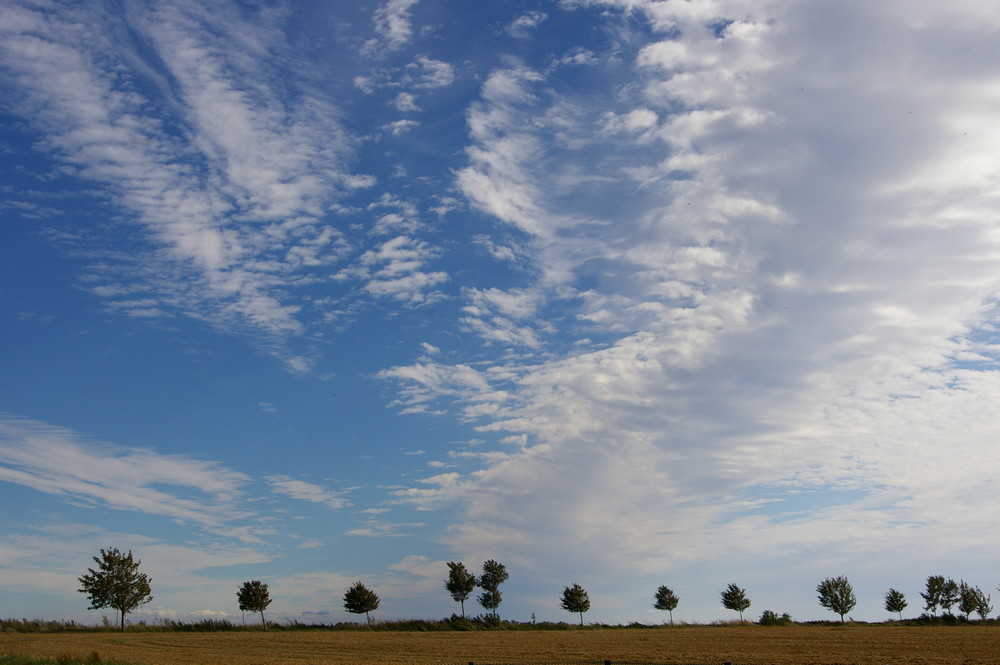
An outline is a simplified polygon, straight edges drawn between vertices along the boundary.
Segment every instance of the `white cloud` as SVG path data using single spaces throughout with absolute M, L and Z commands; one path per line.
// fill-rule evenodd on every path
M 305 331 L 299 309 L 286 288 L 307 269 L 339 260 L 339 233 L 316 222 L 339 191 L 372 184 L 369 177 L 347 173 L 342 164 L 351 146 L 325 99 L 307 89 L 290 105 L 274 88 L 287 62 L 266 59 L 268 54 L 286 49 L 265 26 L 244 23 L 235 9 L 221 4 L 208 13 L 199 3 L 178 2 L 117 17 L 79 7 L 51 14 L 23 5 L 6 6 L 0 58 L 18 92 L 18 107 L 44 135 L 44 144 L 74 174 L 107 190 L 117 207 L 144 226 L 149 251 L 113 253 L 91 267 L 87 284 L 95 293 L 112 292 L 118 284 L 131 284 L 129 298 L 111 298 L 108 305 L 132 317 L 193 316 L 220 328 L 240 330 L 277 342 Z M 122 21 L 142 39 L 151 56 L 126 40 L 111 40 Z M 170 91 L 158 84 L 168 76 L 174 83 Z M 150 107 L 161 107 L 161 115 L 148 114 Z
M 411 7 L 417 4 L 420 0 L 389 0 L 376 10 L 374 16 L 375 28 L 389 49 L 396 49 L 407 43 L 411 38 L 413 29 L 410 19 L 409 11 Z M 368 48 L 374 48 L 375 44 L 371 43 Z
M 282 475 L 273 475 L 266 478 L 273 491 L 298 500 L 321 504 L 333 509 L 339 509 L 352 505 L 344 496 L 342 492 L 336 492 L 315 484 Z
M 552 332 L 552 325 L 536 320 L 537 311 L 542 303 L 542 297 L 540 293 L 521 290 L 477 289 L 466 288 L 464 294 L 468 302 L 462 311 L 467 315 L 460 318 L 460 323 L 468 329 L 474 331 L 489 343 L 512 344 L 536 348 L 541 347 L 541 341 L 538 335 L 539 329 L 546 332 Z
M 506 437 L 506 448 L 477 470 L 436 475 L 398 493 L 423 509 L 452 504 L 465 511 L 450 542 L 461 551 L 493 551 L 538 565 L 563 542 L 581 544 L 560 561 L 560 569 L 623 569 L 653 573 L 705 560 L 722 563 L 746 537 L 757 554 L 819 555 L 849 529 L 856 550 L 843 559 L 895 561 L 933 543 L 917 557 L 924 563 L 976 551 L 970 535 L 988 528 L 973 503 L 990 496 L 995 454 L 988 441 L 996 422 L 988 405 L 1000 386 L 995 350 L 981 341 L 996 325 L 996 207 L 994 150 L 998 132 L 986 109 L 996 108 L 996 66 L 973 71 L 956 62 L 957 44 L 986 45 L 988 32 L 968 24 L 965 8 L 905 11 L 848 3 L 815 10 L 790 2 L 588 3 L 640 12 L 660 34 L 634 51 L 636 85 L 622 87 L 616 108 L 589 115 L 547 90 L 537 73 L 518 66 L 493 72 L 468 116 L 471 147 L 456 182 L 471 204 L 525 235 L 522 257 L 536 272 L 534 309 L 550 303 L 557 292 L 576 317 L 556 324 L 561 339 L 602 339 L 561 356 L 495 359 L 475 366 L 422 363 L 388 370 L 379 376 L 399 382 L 401 402 L 416 411 L 452 401 L 487 434 Z M 505 303 L 508 335 L 519 310 L 481 288 L 467 292 L 468 333 L 500 336 Z M 927 48 L 924 19 L 934 13 L 936 48 Z
M 441 294 L 433 288 L 449 280 L 447 273 L 442 271 L 425 272 L 422 268 L 437 257 L 438 251 L 426 243 L 407 236 L 397 236 L 366 252 L 360 258 L 358 265 L 340 274 L 342 278 L 359 278 L 365 282 L 364 290 L 375 297 L 387 297 L 414 306 L 419 306 L 440 298 Z M 391 226 L 383 218 L 383 228 Z
M 0 419 L 0 479 L 87 505 L 104 506 L 117 510 L 135 511 L 189 522 L 224 533 L 228 523 L 252 517 L 239 504 L 249 477 L 217 463 L 193 459 L 180 455 L 163 455 L 145 449 L 125 448 L 88 440 L 70 431 L 35 421 L 6 417 Z
M 429 58 L 425 56 L 419 56 L 416 61 L 422 71 L 416 84 L 418 88 L 439 88 L 449 86 L 454 82 L 455 76 L 454 69 L 452 65 L 446 62 Z
M 393 104 L 396 109 L 402 112 L 411 112 L 420 110 L 415 100 L 415 95 L 405 92 L 400 92 L 393 101 Z
M 528 36 L 530 32 L 549 17 L 546 13 L 539 11 L 530 11 L 521 15 L 507 26 L 507 31 L 511 36 L 519 38 L 524 38 Z
M 418 127 L 420 123 L 413 120 L 399 120 L 388 124 L 382 128 L 385 129 L 395 136 L 399 136 L 408 132 Z

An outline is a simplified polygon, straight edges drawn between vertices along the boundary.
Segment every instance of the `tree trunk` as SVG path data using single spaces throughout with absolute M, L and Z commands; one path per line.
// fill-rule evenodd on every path
M 266 632 L 267 626 L 266 621 L 264 617 L 264 613 L 262 609 L 260 613 L 261 616 L 263 628 Z

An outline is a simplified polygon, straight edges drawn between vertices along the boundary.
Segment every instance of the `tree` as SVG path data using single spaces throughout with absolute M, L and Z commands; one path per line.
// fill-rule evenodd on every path
M 483 563 L 483 573 L 476 584 L 483 589 L 483 593 L 478 596 L 478 601 L 484 608 L 493 612 L 494 618 L 498 618 L 497 609 L 502 600 L 502 595 L 498 587 L 510 577 L 502 563 L 491 559 Z
M 891 587 L 885 595 L 885 609 L 890 612 L 898 613 L 900 620 L 902 619 L 901 613 L 908 605 L 904 594 Z
M 344 606 L 347 611 L 354 614 L 366 614 L 368 623 L 371 624 L 370 612 L 378 609 L 380 602 L 378 595 L 373 591 L 365 586 L 360 580 L 347 589 L 344 596 Z
M 960 600 L 960 592 L 959 585 L 952 579 L 939 576 L 929 576 L 926 581 L 926 591 L 921 594 L 925 601 L 925 610 L 935 613 L 938 607 L 950 614 L 951 607 Z
M 81 585 L 79 592 L 88 594 L 91 603 L 89 609 L 113 608 L 120 614 L 120 630 L 124 633 L 125 616 L 140 606 L 152 600 L 150 578 L 138 570 L 141 561 L 133 558 L 132 552 L 123 555 L 116 547 L 108 550 L 101 549 L 101 557 L 92 557 L 98 569 L 89 568 L 88 573 L 78 578 Z
M 468 571 L 462 562 L 448 562 L 449 571 L 449 575 L 445 583 L 445 588 L 451 595 L 455 601 L 460 602 L 461 606 L 462 617 L 465 618 L 464 607 L 464 601 L 469 598 L 476 586 L 476 579 L 475 575 Z
M 250 611 L 259 613 L 261 617 L 264 630 L 268 629 L 264 615 L 264 610 L 269 606 L 272 600 L 269 595 L 268 585 L 257 580 L 245 581 L 237 591 L 237 596 L 240 612 Z
M 725 608 L 740 612 L 740 621 L 743 622 L 743 612 L 750 607 L 751 601 L 746 596 L 745 589 L 741 588 L 731 582 L 721 594 L 722 603 Z
M 672 611 L 678 607 L 679 599 L 671 589 L 661 584 L 657 590 L 655 596 L 654 608 L 660 610 L 668 611 L 670 614 L 670 624 L 673 626 Z
M 856 605 L 856 598 L 851 585 L 845 575 L 836 577 L 824 579 L 816 588 L 820 605 L 840 615 L 842 623 L 844 622 L 844 615 L 851 611 Z
M 574 583 L 572 586 L 568 586 L 564 588 L 561 601 L 561 607 L 567 611 L 579 613 L 581 626 L 583 626 L 583 613 L 589 611 L 590 607 L 589 593 L 578 584 Z
M 960 598 L 958 607 L 960 612 L 964 614 L 967 620 L 973 612 L 979 613 L 981 619 L 985 619 L 991 610 L 990 602 L 990 597 L 977 587 L 966 584 L 963 580 L 959 582 L 959 590 Z
M 992 610 L 992 606 L 990 602 L 990 595 L 980 591 L 977 606 L 975 610 L 980 617 L 981 620 L 985 620 Z

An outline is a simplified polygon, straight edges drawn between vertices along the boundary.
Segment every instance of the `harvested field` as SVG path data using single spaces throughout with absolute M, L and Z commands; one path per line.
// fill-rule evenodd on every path
M 1000 662 L 1000 626 L 953 626 L 945 627 L 873 625 L 766 627 L 749 625 L 681 627 L 657 629 L 603 629 L 564 631 L 416 632 L 275 631 L 269 632 L 176 633 L 169 632 L 14 634 L 0 634 L 0 653 L 57 657 L 64 655 L 87 657 L 95 653 L 102 659 L 142 665 L 190 664 L 205 665 L 300 665 L 304 664 L 397 665 L 464 665 L 468 663 L 556 663 L 644 662 L 685 665 L 731 662 L 735 665 L 863 665 L 904 664 L 943 665 Z

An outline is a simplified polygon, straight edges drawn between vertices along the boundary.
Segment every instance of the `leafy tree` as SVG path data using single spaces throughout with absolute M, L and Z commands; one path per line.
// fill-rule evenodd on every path
M 839 614 L 844 623 L 844 615 L 851 611 L 856 605 L 856 598 L 851 585 L 845 576 L 840 576 L 833 578 L 825 578 L 817 587 L 818 599 L 821 606 Z
M 745 589 L 741 588 L 731 582 L 721 594 L 722 603 L 725 608 L 739 612 L 741 622 L 743 622 L 743 612 L 750 607 L 751 601 L 746 596 Z
M 960 601 L 961 597 L 960 587 L 953 579 L 948 578 L 944 585 L 940 602 L 943 609 L 949 614 L 951 614 L 951 608 Z
M 885 595 L 885 609 L 890 612 L 898 613 L 900 620 L 902 619 L 901 613 L 906 608 L 908 604 L 903 593 L 891 587 Z
M 81 585 L 79 592 L 88 594 L 91 603 L 89 609 L 113 608 L 120 614 L 120 630 L 124 633 L 125 616 L 140 606 L 152 600 L 150 578 L 138 570 L 141 561 L 133 558 L 132 552 L 123 555 L 116 547 L 108 550 L 101 549 L 101 557 L 92 557 L 98 569 L 89 568 L 88 573 L 78 578 Z
M 926 581 L 926 591 L 921 594 L 925 601 L 925 610 L 935 613 L 938 607 L 950 614 L 951 607 L 960 600 L 960 592 L 959 585 L 952 579 L 939 576 L 929 576 Z
M 572 586 L 568 586 L 564 588 L 561 601 L 561 607 L 567 611 L 579 613 L 581 626 L 583 625 L 583 613 L 589 611 L 590 607 L 589 593 L 578 584 L 574 583 Z
M 508 579 L 509 575 L 504 565 L 491 559 L 483 563 L 483 573 L 478 580 L 477 585 L 484 590 L 478 597 L 479 603 L 486 609 L 492 611 L 494 618 L 497 618 L 497 609 L 502 601 L 502 595 L 498 587 Z
M 261 617 L 264 630 L 268 629 L 264 615 L 264 610 L 271 604 L 272 600 L 269 595 L 268 585 L 257 580 L 245 581 L 237 591 L 237 596 L 240 612 L 250 611 L 259 613 Z
M 939 605 L 945 580 L 944 576 L 929 576 L 926 581 L 925 587 L 926 591 L 920 593 L 925 602 L 924 609 L 930 613 L 935 614 Z
M 668 611 L 670 614 L 670 624 L 673 625 L 672 611 L 678 607 L 679 599 L 671 589 L 661 584 L 657 590 L 655 596 L 654 608 L 659 610 Z
M 971 586 L 962 581 L 959 584 L 959 611 L 965 615 L 967 620 L 973 612 L 979 613 L 981 619 L 985 619 L 988 615 L 992 608 L 990 604 L 990 597 L 977 587 Z
M 370 612 L 379 608 L 380 600 L 377 594 L 359 581 L 347 589 L 344 596 L 344 606 L 346 611 L 355 614 L 365 613 L 368 623 L 371 624 Z
M 445 583 L 445 588 L 451 595 L 455 601 L 460 602 L 461 606 L 462 617 L 465 618 L 464 607 L 464 601 L 469 597 L 476 587 L 476 577 L 466 569 L 463 563 L 459 562 L 448 562 L 449 571 L 449 575 Z
M 985 620 L 992 610 L 992 606 L 990 602 L 990 594 L 985 594 L 981 591 L 977 589 L 978 593 L 978 601 L 975 610 L 981 620 Z

